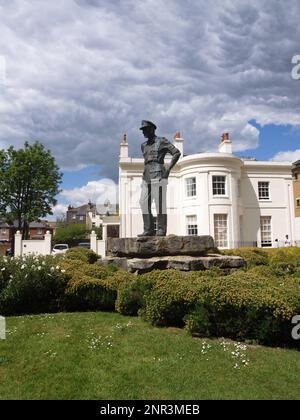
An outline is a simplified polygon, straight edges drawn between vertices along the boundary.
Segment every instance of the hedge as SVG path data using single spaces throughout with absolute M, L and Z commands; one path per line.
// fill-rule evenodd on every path
M 251 340 L 263 344 L 273 345 L 296 344 L 291 339 L 291 318 L 295 315 L 300 313 L 300 277 L 291 277 L 283 274 L 271 275 L 270 270 L 265 277 L 267 267 L 256 267 L 245 272 L 239 271 L 227 276 L 217 276 L 213 273 L 207 272 L 184 274 L 171 270 L 164 272 L 153 272 L 149 275 L 144 275 L 142 279 L 124 287 L 120 293 L 123 298 L 117 308 L 121 313 L 128 314 L 128 308 L 139 307 L 143 317 L 154 325 L 161 326 L 183 326 L 194 335 L 226 337 L 239 340 Z M 137 288 L 140 293 L 144 289 L 146 292 L 143 296 L 139 293 L 133 293 Z M 157 277 L 154 284 L 153 277 Z
M 131 275 L 129 273 L 120 271 L 122 272 L 113 273 L 105 278 L 96 278 L 86 274 L 79 273 L 75 276 L 69 282 L 64 295 L 64 306 L 66 310 L 78 311 L 95 310 L 106 310 L 113 311 L 115 308 L 115 304 L 117 297 L 117 290 L 123 284 L 128 282 L 129 283 L 131 279 Z
M 79 247 L 75 247 L 70 249 L 65 253 L 64 257 L 71 260 L 80 261 L 91 264 L 95 263 L 99 258 L 97 254 L 93 251 L 89 249 Z
M 289 247 L 285 248 L 267 249 L 255 248 L 243 248 L 230 250 L 226 250 L 222 251 L 222 254 L 227 255 L 233 255 L 240 256 L 245 259 L 248 269 L 258 266 L 264 265 L 269 266 L 275 268 L 281 268 L 288 272 L 293 270 L 297 267 L 300 267 L 300 248 L 296 247 Z

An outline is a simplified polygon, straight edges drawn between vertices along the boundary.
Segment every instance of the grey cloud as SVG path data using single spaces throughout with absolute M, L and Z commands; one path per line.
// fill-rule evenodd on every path
M 299 125 L 300 101 L 298 91 L 300 83 L 291 79 L 291 57 L 298 52 L 300 35 L 300 6 L 296 0 L 277 0 L 245 2 L 235 0 L 199 1 L 163 0 L 127 1 L 83 0 L 58 2 L 13 0 L 9 2 L 0 1 L 1 29 L 0 54 L 7 58 L 7 82 L 0 86 L 0 145 L 21 145 L 25 139 L 38 139 L 52 149 L 62 168 L 74 169 L 95 164 L 99 166 L 99 174 L 116 179 L 118 175 L 117 164 L 122 131 L 127 131 L 131 155 L 140 155 L 141 136 L 138 128 L 141 118 L 153 119 L 159 127 L 159 132 L 170 137 L 180 129 L 186 140 L 186 153 L 216 149 L 222 131 L 231 131 L 236 150 L 248 149 L 258 144 L 258 131 L 247 123 L 254 118 L 261 124 L 271 123 Z

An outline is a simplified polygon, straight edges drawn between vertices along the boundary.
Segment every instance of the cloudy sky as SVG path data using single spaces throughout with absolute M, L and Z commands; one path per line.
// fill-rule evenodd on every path
M 10 145 L 21 146 L 25 140 L 39 140 L 51 149 L 65 175 L 57 212 L 63 211 L 66 203 L 79 204 L 102 194 L 105 199 L 111 180 L 117 181 L 119 147 L 122 131 L 127 133 L 131 155 L 139 156 L 142 138 L 138 129 L 141 119 L 152 119 L 159 127 L 159 133 L 171 139 L 176 131 L 181 131 L 185 141 L 185 153 L 216 150 L 222 132 L 230 131 L 236 153 L 264 159 L 295 160 L 300 157 L 300 80 L 292 79 L 292 57 L 300 53 L 300 4 L 298 0 L 215 0 L 211 2 L 203 0 L 61 0 L 54 2 L 46 0 L 0 0 L 0 149 Z

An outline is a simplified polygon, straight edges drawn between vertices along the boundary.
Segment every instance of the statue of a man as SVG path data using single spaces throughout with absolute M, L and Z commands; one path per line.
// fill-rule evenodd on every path
M 157 217 L 157 236 L 166 236 L 167 228 L 167 215 L 166 196 L 168 179 L 170 172 L 180 157 L 181 153 L 173 144 L 163 137 L 158 137 L 155 135 L 156 125 L 152 122 L 143 120 L 140 129 L 147 140 L 141 146 L 142 151 L 145 163 L 140 204 L 143 213 L 144 231 L 140 236 L 155 236 L 154 224 L 154 220 L 151 209 L 153 199 L 155 202 Z M 165 168 L 164 161 L 166 154 L 172 154 L 172 160 L 169 166 Z

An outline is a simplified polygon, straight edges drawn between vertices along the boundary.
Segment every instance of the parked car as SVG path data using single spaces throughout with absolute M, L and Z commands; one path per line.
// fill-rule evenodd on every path
M 90 249 L 90 243 L 88 242 L 81 242 L 83 243 L 79 243 L 78 246 L 78 247 Z
M 58 244 L 54 245 L 54 246 L 52 250 L 52 254 L 58 254 L 67 252 L 69 248 L 69 245 L 67 244 Z

